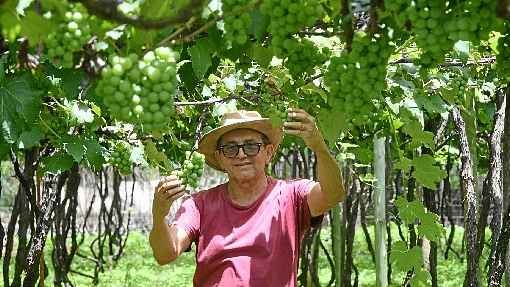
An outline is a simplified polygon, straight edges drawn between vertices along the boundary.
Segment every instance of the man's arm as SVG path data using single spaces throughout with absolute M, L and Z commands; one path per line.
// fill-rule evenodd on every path
M 314 185 L 307 198 L 308 203 L 312 217 L 320 215 L 332 208 L 339 202 L 344 200 L 346 195 L 342 180 L 342 175 L 339 167 L 336 161 L 329 152 L 325 142 L 323 147 L 314 150 L 317 158 L 317 169 L 319 184 Z
M 190 246 L 191 242 L 186 232 L 182 229 L 174 225 L 168 225 L 164 219 L 153 219 L 153 227 L 150 233 L 149 238 L 150 245 L 153 251 L 154 256 L 159 265 L 164 265 L 173 261 L 185 250 Z
M 317 156 L 318 174 L 319 184 L 314 185 L 307 198 L 309 207 L 312 217 L 320 215 L 324 213 L 344 199 L 346 195 L 342 180 L 341 171 L 336 161 L 330 153 L 319 130 L 316 125 L 314 118 L 305 111 L 300 109 L 289 109 L 289 117 L 292 121 L 286 122 L 284 125 L 286 133 L 302 137 L 306 144 Z
M 152 208 L 153 222 L 153 226 L 149 236 L 149 241 L 156 261 L 161 265 L 169 263 L 173 261 L 185 250 L 190 246 L 191 242 L 186 232 L 174 225 L 169 225 L 165 222 L 165 218 L 168 213 L 173 202 L 184 194 L 184 186 L 181 185 L 181 181 L 176 176 L 173 175 L 162 178 L 155 189 Z

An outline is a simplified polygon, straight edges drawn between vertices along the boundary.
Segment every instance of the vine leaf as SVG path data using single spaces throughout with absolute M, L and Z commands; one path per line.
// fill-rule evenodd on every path
M 268 67 L 273 57 L 272 51 L 271 49 L 266 47 L 262 47 L 261 45 L 254 45 L 252 51 L 251 55 L 254 60 L 260 65 L 263 67 Z
M 344 113 L 337 109 L 333 108 L 331 111 L 326 109 L 321 109 L 317 117 L 319 127 L 324 136 L 325 139 L 329 142 L 330 146 L 334 145 L 341 132 L 346 125 Z M 335 107 L 335 105 L 332 106 Z
M 86 148 L 86 158 L 89 164 L 93 169 L 97 170 L 101 169 L 102 165 L 106 162 L 105 160 L 105 156 L 107 152 L 107 149 L 100 145 L 98 141 L 94 139 L 89 139 L 85 140 L 84 144 Z
M 255 9 L 250 13 L 251 19 L 251 24 L 249 28 L 249 33 L 253 34 L 258 41 L 262 40 L 266 33 L 267 28 L 269 24 L 269 18 L 268 16 L 261 13 L 260 9 Z
M 432 241 L 439 242 L 440 239 L 443 234 L 444 230 L 442 226 L 438 223 L 439 219 L 438 215 L 429 212 L 420 218 L 421 222 L 417 229 L 420 236 L 424 236 L 428 238 L 428 239 Z
M 35 90 L 30 87 L 28 75 L 24 74 L 22 76 L 6 80 L 5 85 L 0 85 L 0 135 L 2 135 L 7 143 L 14 143 L 22 131 L 26 122 L 32 124 L 37 122 L 36 118 L 39 114 L 42 99 L 41 98 L 41 92 Z
M 446 172 L 439 167 L 434 164 L 436 164 L 435 160 L 432 156 L 428 155 L 422 155 L 424 156 L 417 157 L 413 159 L 413 166 L 415 166 L 415 170 L 413 174 L 417 181 L 423 185 L 431 189 L 435 189 L 437 183 L 439 183 L 442 179 L 446 177 Z
M 42 40 L 44 40 L 47 36 L 54 28 L 51 21 L 45 19 L 40 15 L 39 15 L 34 11 L 29 11 L 26 16 L 22 18 L 20 23 L 21 29 L 21 33 L 27 37 L 29 41 L 32 45 L 36 44 Z
M 415 119 L 411 119 L 408 123 L 403 126 L 403 131 L 412 137 L 412 142 L 410 145 L 413 147 L 418 147 L 422 145 L 422 144 L 432 149 L 433 149 L 435 145 L 434 140 L 434 134 L 428 131 L 424 131 L 420 123 Z
M 2 35 L 4 35 L 9 41 L 14 42 L 19 32 L 20 28 L 18 17 L 15 9 L 16 7 L 16 1 L 7 1 L 7 3 L 2 4 L 0 11 L 0 24 Z
M 408 251 L 407 244 L 403 241 L 397 241 L 393 246 L 390 255 L 390 260 L 398 270 L 405 271 L 412 270 L 413 268 L 416 270 L 421 268 L 423 260 L 422 257 L 422 252 L 421 247 L 415 246 Z
M 415 272 L 414 276 L 410 279 L 410 283 L 411 287 L 422 287 L 431 286 L 428 284 L 428 280 L 431 278 L 430 273 L 422 268 L 418 270 L 415 270 Z
M 195 74 L 196 74 L 198 78 L 203 78 L 203 77 L 211 65 L 212 64 L 209 49 L 208 41 L 204 39 L 200 39 L 194 46 L 189 49 L 189 52 L 191 56 L 193 70 Z
M 67 153 L 73 157 L 74 161 L 78 163 L 81 162 L 86 150 L 85 147 L 85 143 L 83 139 L 79 137 L 74 137 L 68 136 L 70 137 L 67 137 L 64 143 L 64 147 Z
M 40 140 L 44 138 L 44 135 L 41 129 L 37 126 L 36 126 L 30 130 L 26 131 L 23 131 L 20 136 L 18 142 L 19 142 L 18 147 L 18 148 L 23 149 L 29 149 L 39 144 Z
M 46 172 L 55 174 L 59 174 L 68 170 L 73 166 L 74 162 L 73 158 L 69 155 L 61 151 L 54 155 L 43 159 L 43 170 L 46 174 Z
M 153 141 L 149 139 L 150 140 L 148 140 L 144 142 L 145 150 L 145 154 L 147 158 L 148 161 L 159 167 L 162 172 L 169 173 L 172 169 L 170 162 L 166 155 L 162 152 L 157 150 L 157 148 Z

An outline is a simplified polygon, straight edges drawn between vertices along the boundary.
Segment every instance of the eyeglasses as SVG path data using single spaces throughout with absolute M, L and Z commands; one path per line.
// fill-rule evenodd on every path
M 248 156 L 254 156 L 258 154 L 262 145 L 265 145 L 262 143 L 246 143 L 242 144 L 230 144 L 224 145 L 219 147 L 218 150 L 221 150 L 224 156 L 229 158 L 233 158 L 237 156 L 239 152 L 239 149 L 242 148 L 244 153 Z

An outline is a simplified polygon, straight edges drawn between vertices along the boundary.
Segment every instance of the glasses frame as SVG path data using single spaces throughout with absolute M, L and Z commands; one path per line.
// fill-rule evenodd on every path
M 237 157 L 241 148 L 243 149 L 243 153 L 247 156 L 257 156 L 260 152 L 261 147 L 266 145 L 266 144 L 256 142 L 258 143 L 251 143 L 235 144 L 231 144 L 223 145 L 218 148 L 218 150 L 220 150 L 225 157 L 229 158 L 233 158 Z M 231 157 L 226 155 L 225 152 L 224 148 L 228 146 L 229 147 L 236 147 L 237 149 L 236 153 L 232 156 Z M 257 151 L 253 155 L 246 152 L 245 147 L 247 145 L 255 145 L 258 147 Z

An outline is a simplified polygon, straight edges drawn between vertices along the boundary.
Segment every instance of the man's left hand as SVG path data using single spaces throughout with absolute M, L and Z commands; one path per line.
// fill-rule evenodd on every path
M 284 123 L 284 131 L 289 134 L 298 136 L 302 138 L 307 146 L 314 151 L 318 151 L 326 146 L 323 138 L 317 126 L 314 118 L 305 111 L 301 109 L 293 108 L 288 108 L 288 121 Z

